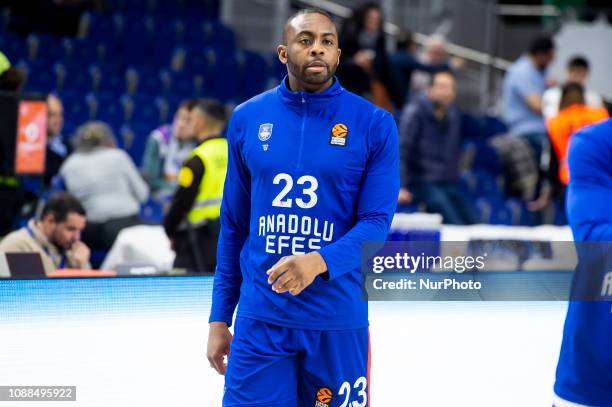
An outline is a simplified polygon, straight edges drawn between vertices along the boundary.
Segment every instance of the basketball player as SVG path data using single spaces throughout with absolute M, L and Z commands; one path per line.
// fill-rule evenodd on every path
M 556 374 L 554 407 L 589 406 L 612 407 L 612 300 L 612 277 L 610 244 L 612 237 L 612 120 L 608 120 L 579 131 L 572 138 L 568 155 L 570 175 L 567 200 L 568 219 L 576 241 L 580 261 L 589 265 L 577 268 L 573 282 L 573 292 L 580 286 L 593 286 L 596 301 L 570 301 L 563 334 L 563 340 Z M 595 254 L 602 262 L 580 256 L 581 252 L 591 256 Z M 597 246 L 583 241 L 598 241 Z
M 363 407 L 368 405 L 369 385 L 368 381 L 369 347 L 367 302 L 361 299 L 360 253 L 362 240 L 386 240 L 399 190 L 398 138 L 396 126 L 391 115 L 363 99 L 345 90 L 334 76 L 340 57 L 336 27 L 328 13 L 315 9 L 305 9 L 292 16 L 285 25 L 283 44 L 278 46 L 278 57 L 287 67 L 288 74 L 278 87 L 255 97 L 236 108 L 228 128 L 228 167 L 221 213 L 221 224 L 207 354 L 212 367 L 225 376 L 224 406 L 342 406 Z M 238 307 L 233 338 L 229 330 L 237 303 Z M 226 368 L 224 355 L 229 355 Z

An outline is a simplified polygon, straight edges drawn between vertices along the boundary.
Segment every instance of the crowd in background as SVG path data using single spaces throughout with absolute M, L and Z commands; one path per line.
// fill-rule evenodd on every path
M 410 207 L 441 214 L 447 224 L 473 224 L 482 221 L 473 200 L 462 186 L 460 165 L 464 142 L 461 107 L 456 105 L 457 77 L 466 63 L 461 58 L 450 58 L 444 37 L 432 35 L 422 49 L 418 48 L 407 30 L 391 39 L 383 30 L 384 14 L 377 3 L 368 3 L 354 11 L 353 16 L 341 24 L 340 37 L 341 61 L 337 74 L 343 86 L 396 115 L 400 135 L 401 187 L 398 202 L 400 210 Z M 63 107 L 58 95 L 49 95 L 47 162 L 43 179 L 45 189 L 64 189 L 81 202 L 88 219 L 82 233 L 82 241 L 93 250 L 108 250 L 121 229 L 142 223 L 139 214 L 143 202 L 153 199 L 165 206 L 167 215 L 164 227 L 175 245 L 189 246 L 188 237 L 180 238 L 180 228 L 196 199 L 197 189 L 192 187 L 195 167 L 188 176 L 182 169 L 193 157 L 195 149 L 205 140 L 222 134 L 226 119 L 222 105 L 206 100 L 185 100 L 179 105 L 172 122 L 152 130 L 147 140 L 141 168 L 137 168 L 129 156 L 118 147 L 112 129 L 103 122 L 82 123 L 74 136 L 63 134 Z M 507 70 L 502 91 L 504 120 L 509 132 L 494 143 L 506 169 L 507 184 L 515 186 L 513 193 L 534 213 L 541 211 L 554 201 L 564 202 L 564 188 L 570 176 L 565 159 L 570 136 L 581 127 L 608 117 L 602 98 L 592 89 L 585 89 L 590 67 L 585 57 L 576 56 L 567 63 L 567 77 L 556 80 L 548 76 L 547 69 L 554 57 L 554 43 L 549 37 L 535 38 L 527 51 Z M 18 71 L 0 58 L 0 89 L 18 92 L 23 79 Z M 190 259 L 188 269 L 194 266 L 198 259 Z

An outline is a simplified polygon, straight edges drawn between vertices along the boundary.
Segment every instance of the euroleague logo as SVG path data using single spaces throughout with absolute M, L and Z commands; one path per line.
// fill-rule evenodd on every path
M 332 128 L 330 138 L 330 144 L 337 146 L 346 146 L 348 135 L 348 128 L 345 124 L 341 123 L 336 123 Z
M 322 387 L 317 390 L 317 392 L 314 407 L 328 407 L 332 404 L 331 403 L 333 397 L 333 394 L 331 389 L 327 387 Z

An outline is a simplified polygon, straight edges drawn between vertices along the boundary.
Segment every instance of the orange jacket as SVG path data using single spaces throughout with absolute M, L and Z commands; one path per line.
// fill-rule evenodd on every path
M 570 137 L 577 131 L 586 126 L 608 118 L 608 111 L 604 108 L 598 108 L 580 104 L 573 104 L 560 111 L 558 114 L 547 121 L 547 126 L 552 145 L 559 162 L 559 178 L 566 186 L 569 181 L 569 168 L 567 164 L 567 151 L 569 144 Z

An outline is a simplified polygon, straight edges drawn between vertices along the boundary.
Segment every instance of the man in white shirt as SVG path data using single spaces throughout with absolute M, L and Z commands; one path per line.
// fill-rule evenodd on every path
M 592 107 L 599 107 L 603 106 L 603 101 L 601 96 L 597 93 L 586 88 L 586 84 L 588 80 L 589 70 L 589 64 L 587 59 L 581 56 L 575 56 L 569 60 L 567 65 L 566 78 L 566 82 L 575 82 L 581 84 L 585 89 L 585 100 L 586 104 Z M 550 119 L 558 114 L 561 95 L 561 86 L 555 86 L 545 91 L 543 97 L 543 112 L 545 119 Z

